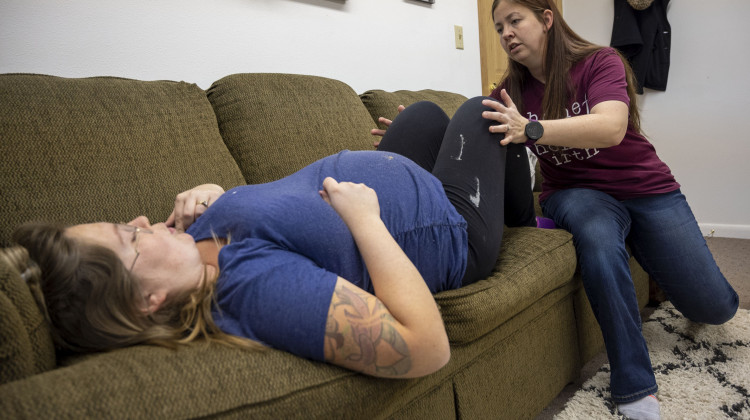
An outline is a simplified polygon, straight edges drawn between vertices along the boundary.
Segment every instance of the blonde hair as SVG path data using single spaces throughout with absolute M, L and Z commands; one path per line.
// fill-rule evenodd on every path
M 560 119 L 566 116 L 566 107 L 576 88 L 572 83 L 569 72 L 573 65 L 605 47 L 591 43 L 578 35 L 566 23 L 553 0 L 494 0 L 491 9 L 491 15 L 502 1 L 514 3 L 531 10 L 539 22 L 544 22 L 543 14 L 545 10 L 551 10 L 555 19 L 547 34 L 544 56 L 545 90 L 542 106 L 544 119 Z M 532 76 L 526 67 L 508 57 L 508 65 L 500 84 L 504 84 L 508 94 L 521 112 L 525 112 L 522 92 Z M 634 73 L 626 58 L 615 50 L 625 68 L 629 106 L 629 123 L 636 132 L 641 132 L 640 115 L 637 103 L 636 80 Z
M 196 343 L 199 339 L 247 349 L 263 348 L 259 343 L 224 333 L 216 326 L 211 312 L 216 281 L 203 281 L 198 289 L 170 298 L 155 312 L 146 315 L 139 304 L 142 300 L 136 277 L 131 274 L 116 254 L 108 248 L 67 237 L 63 226 L 45 223 L 28 223 L 18 228 L 13 235 L 13 241 L 20 245 L 0 251 L 0 258 L 23 275 L 41 311 L 52 327 L 53 338 L 58 348 L 78 352 L 104 351 L 139 344 L 150 344 L 173 348 L 183 344 Z

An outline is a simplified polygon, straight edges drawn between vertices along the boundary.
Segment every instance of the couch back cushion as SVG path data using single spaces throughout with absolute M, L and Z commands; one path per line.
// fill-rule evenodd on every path
M 126 221 L 143 214 L 155 221 L 164 221 L 172 210 L 176 194 L 199 184 L 213 182 L 228 188 L 244 183 L 243 177 L 220 137 L 214 113 L 202 89 L 193 84 L 168 81 L 141 81 L 107 77 L 75 79 L 33 74 L 2 74 L 0 78 L 0 191 L 0 245 L 7 245 L 12 231 L 18 224 L 30 220 L 44 220 L 69 224 L 97 221 Z
M 0 384 L 6 383 L 49 370 L 54 368 L 56 363 L 54 346 L 49 326 L 37 306 L 28 288 L 16 269 L 0 261 L 0 338 Z
M 247 183 L 254 184 L 272 181 L 288 175 L 319 159 L 345 149 L 354 150 L 372 149 L 374 139 L 368 132 L 375 127 L 369 113 L 350 86 L 336 80 L 308 75 L 252 73 L 230 75 L 215 82 L 208 90 L 208 97 L 215 110 L 221 134 L 234 158 L 238 162 Z
M 365 92 L 360 95 L 361 100 L 368 110 L 374 122 L 377 123 L 379 117 L 383 117 L 391 120 L 398 114 L 398 106 L 401 105 L 407 106 L 419 101 L 429 101 L 434 103 L 441 107 L 449 117 L 453 116 L 455 111 L 468 99 L 464 96 L 456 93 L 426 89 L 426 90 L 413 91 L 403 90 L 392 92 L 388 92 L 381 90 L 370 90 Z M 378 122 L 378 126 L 382 129 L 387 128 Z

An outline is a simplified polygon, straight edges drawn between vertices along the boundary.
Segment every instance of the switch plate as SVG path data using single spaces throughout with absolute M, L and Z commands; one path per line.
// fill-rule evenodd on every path
M 462 26 L 454 25 L 455 39 L 455 48 L 463 50 L 464 48 L 464 44 L 463 31 Z

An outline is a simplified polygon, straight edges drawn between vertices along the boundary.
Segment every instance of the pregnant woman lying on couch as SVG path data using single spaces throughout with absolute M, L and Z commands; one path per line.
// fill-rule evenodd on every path
M 177 195 L 174 211 L 166 223 L 151 224 L 143 215 L 126 224 L 97 223 L 64 227 L 40 223 L 22 225 L 13 235 L 18 246 L 3 252 L 20 269 L 50 320 L 58 347 L 78 352 L 101 351 L 142 343 L 172 346 L 202 338 L 248 348 L 265 345 L 379 377 L 418 377 L 439 370 L 450 358 L 448 338 L 432 294 L 472 283 L 491 274 L 501 245 L 503 226 L 535 225 L 528 166 L 512 172 L 521 179 L 508 184 L 524 186 L 513 192 L 505 189 L 506 148 L 499 144 L 502 134 L 492 134 L 482 112 L 488 109 L 476 98 L 466 102 L 451 120 L 436 105 L 424 102 L 410 106 L 394 120 L 377 151 L 346 151 L 320 160 L 283 179 L 266 184 L 243 186 L 227 191 L 209 183 Z

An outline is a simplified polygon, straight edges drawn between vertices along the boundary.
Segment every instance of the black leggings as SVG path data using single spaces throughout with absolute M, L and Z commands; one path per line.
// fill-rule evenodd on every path
M 461 284 L 466 285 L 487 277 L 495 267 L 501 244 L 504 224 L 508 226 L 535 226 L 535 216 L 528 160 L 524 144 L 514 144 L 504 147 L 499 144 L 505 135 L 489 133 L 489 126 L 497 123 L 482 118 L 482 112 L 490 109 L 481 104 L 482 100 L 492 98 L 476 97 L 465 102 L 450 119 L 441 108 L 430 102 L 418 102 L 409 106 L 395 118 L 378 146 L 378 150 L 397 153 L 410 159 L 431 173 L 440 180 L 449 200 L 468 223 L 468 255 L 467 268 Z

